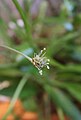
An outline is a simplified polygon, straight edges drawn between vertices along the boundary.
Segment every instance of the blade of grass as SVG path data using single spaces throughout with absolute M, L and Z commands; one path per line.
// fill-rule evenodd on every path
M 13 68 L 17 66 L 18 65 L 18 61 L 16 64 L 16 62 L 14 63 L 5 63 L 7 64 L 3 63 L 5 64 L 0 64 L 0 70 L 9 68 Z
M 70 99 L 64 92 L 56 88 L 53 88 L 48 85 L 49 86 L 45 86 L 45 89 L 47 93 L 48 93 L 50 97 L 56 105 L 60 107 L 67 115 L 68 116 L 73 120 L 81 120 L 81 114 L 79 110 Z
M 47 93 L 46 92 L 43 99 L 44 103 L 44 108 L 45 116 L 45 120 L 51 120 L 51 110 L 50 105 L 51 107 L 50 100 L 50 99 Z
M 59 107 L 57 107 L 57 112 L 59 119 L 60 120 L 65 120 L 63 110 Z
M 20 14 L 25 26 L 25 29 L 27 33 L 28 40 L 31 40 L 32 38 L 31 34 L 32 36 L 31 32 L 30 25 L 26 17 L 26 14 L 25 13 L 19 4 L 17 0 L 13 0 L 13 2 L 15 5 L 17 9 Z
M 14 106 L 23 88 L 27 81 L 29 77 L 29 75 L 25 75 L 21 80 L 14 94 L 9 107 L 6 113 L 2 119 L 2 120 L 6 120 L 7 116 L 11 113 Z

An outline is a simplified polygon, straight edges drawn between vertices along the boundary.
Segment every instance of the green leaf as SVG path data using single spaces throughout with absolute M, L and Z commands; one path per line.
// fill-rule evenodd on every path
M 13 69 L 15 68 L 11 69 L 2 69 L 0 72 L 0 76 L 13 77 L 14 77 L 17 76 L 15 77 L 21 76 L 24 74 L 17 69 Z
M 74 33 L 70 33 L 66 35 L 61 38 L 56 38 L 52 39 L 52 40 L 49 45 L 48 47 L 47 54 L 48 52 L 48 56 L 53 55 L 57 53 L 63 48 L 66 46 L 69 41 L 71 41 L 76 38 L 79 34 L 76 32 Z
M 66 114 L 72 118 L 71 120 L 81 120 L 81 115 L 78 109 L 71 101 L 63 92 L 58 89 L 52 88 L 50 86 L 46 86 L 45 88 L 49 95 L 52 99 L 55 104 L 56 102 L 56 105 L 62 108 Z
M 71 72 L 81 73 L 81 64 L 69 64 L 65 67 L 64 71 Z
M 70 83 L 72 84 L 68 83 L 70 84 L 65 85 L 65 88 L 77 99 L 80 103 L 81 101 L 81 85 L 74 83 L 75 84 Z

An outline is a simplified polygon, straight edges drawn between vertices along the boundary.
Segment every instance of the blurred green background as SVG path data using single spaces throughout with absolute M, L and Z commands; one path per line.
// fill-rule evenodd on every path
M 36 68 L 26 59 L 18 54 L 4 48 L 0 47 L 0 95 L 3 95 L 12 98 L 12 103 L 10 111 L 13 107 L 16 100 L 19 99 L 21 100 L 24 107 L 27 111 L 33 111 L 37 112 L 39 116 L 39 120 L 51 120 L 51 114 L 56 114 L 59 116 L 59 120 L 64 120 L 65 115 L 72 120 L 81 120 L 81 1 L 79 0 L 1 0 L 0 3 L 0 45 L 6 45 L 10 47 L 20 51 L 28 56 L 33 57 L 35 53 L 39 53 L 41 49 L 46 48 L 46 55 L 50 60 L 50 70 L 43 69 L 43 74 L 41 77 Z

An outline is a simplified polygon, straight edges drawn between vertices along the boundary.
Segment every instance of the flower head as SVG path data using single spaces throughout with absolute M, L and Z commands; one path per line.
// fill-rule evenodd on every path
M 41 50 L 39 54 L 34 54 L 34 57 L 32 58 L 32 62 L 35 67 L 39 70 L 40 75 L 42 75 L 42 69 L 43 67 L 47 67 L 48 70 L 49 68 L 49 62 L 50 60 L 45 57 L 46 52 L 46 48 L 42 49 L 44 50 Z

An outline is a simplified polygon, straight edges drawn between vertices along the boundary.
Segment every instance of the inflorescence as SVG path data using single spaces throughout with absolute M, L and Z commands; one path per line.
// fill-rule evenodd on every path
M 49 68 L 49 62 L 50 60 L 45 57 L 46 52 L 46 48 L 42 49 L 44 50 L 41 50 L 39 54 L 36 54 L 35 52 L 33 59 L 32 57 L 32 62 L 35 67 L 39 70 L 40 75 L 42 75 L 42 69 L 43 67 L 47 67 L 48 70 Z
M 42 50 L 41 50 L 39 54 L 37 54 L 35 53 L 33 58 L 31 58 L 28 56 L 17 50 L 4 45 L 0 45 L 0 47 L 2 47 L 10 50 L 19 54 L 23 56 L 31 62 L 32 62 L 35 67 L 39 70 L 40 75 L 42 75 L 42 70 L 44 67 L 48 67 L 46 68 L 49 69 L 49 62 L 50 60 L 45 57 L 46 52 L 46 48 L 45 48 Z

